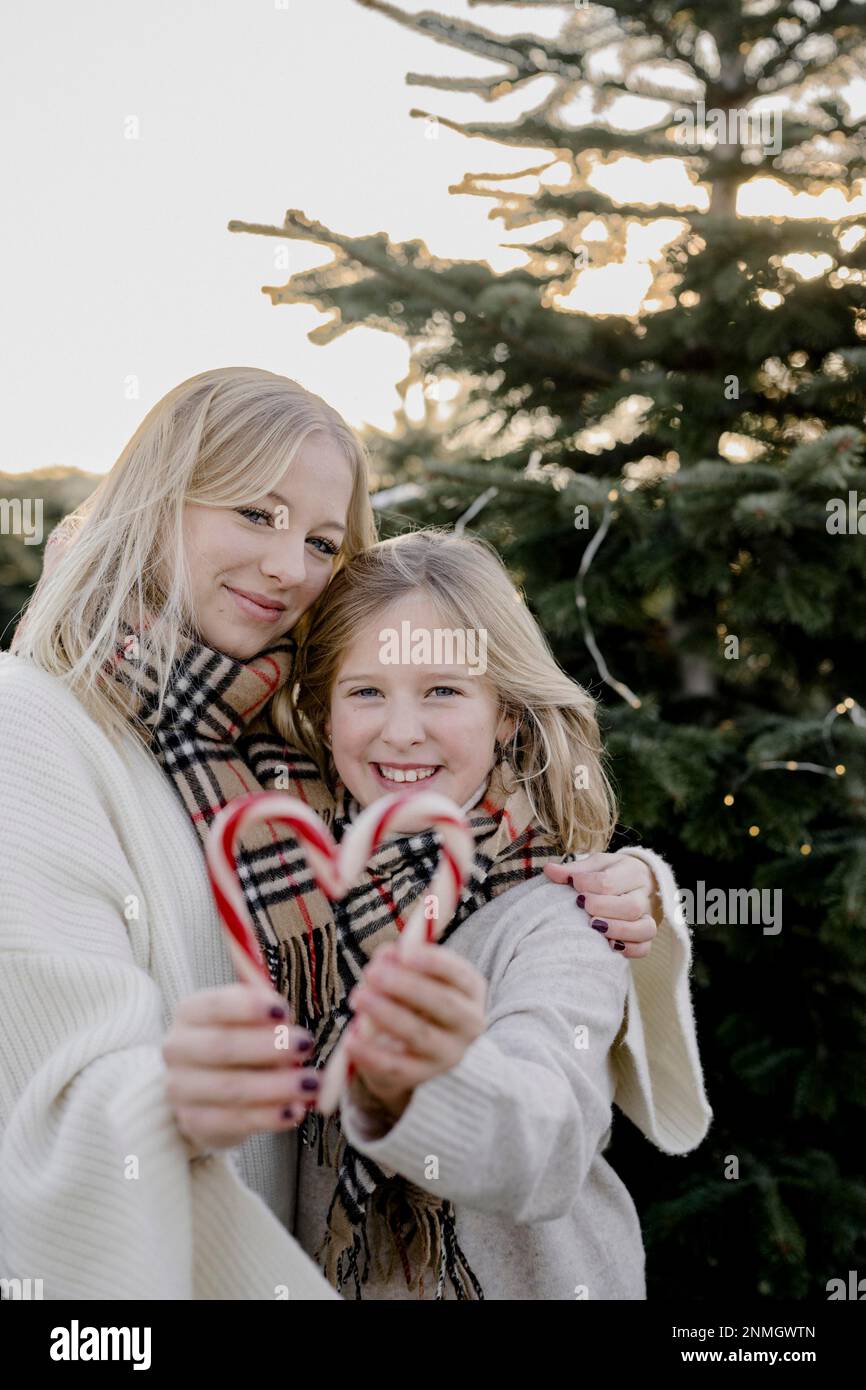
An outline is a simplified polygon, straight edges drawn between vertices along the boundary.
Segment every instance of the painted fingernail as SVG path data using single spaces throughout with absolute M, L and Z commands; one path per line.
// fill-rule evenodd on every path
M 311 1050 L 314 1044 L 312 1038 L 307 1036 L 303 1036 L 296 1042 L 296 1050 L 300 1052 L 306 1052 Z
M 581 909 L 585 908 L 586 899 L 584 894 L 577 894 L 577 904 Z
M 288 1106 L 281 1111 L 281 1118 L 286 1121 L 292 1121 L 295 1117 L 294 1107 Z
M 591 924 L 590 924 L 593 928 L 602 933 L 606 933 L 610 924 L 602 919 L 592 919 Z
M 320 1081 L 318 1077 L 312 1076 L 304 1076 L 301 1081 L 301 1088 L 307 1091 L 314 1091 L 319 1089 L 320 1085 Z
M 287 1016 L 287 1011 L 284 1006 L 274 1005 L 269 1010 L 269 1017 L 276 1019 L 285 1019 Z
M 626 950 L 626 944 L 623 942 L 618 940 L 613 942 L 613 946 L 615 950 L 622 951 Z

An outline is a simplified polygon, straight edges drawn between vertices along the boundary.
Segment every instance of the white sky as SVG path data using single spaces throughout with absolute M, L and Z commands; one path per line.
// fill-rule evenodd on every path
M 347 0 L 208 0 L 88 0 L 84 6 L 45 0 L 9 12 L 0 67 L 2 176 L 7 193 L 2 374 L 5 390 L 0 471 L 11 473 L 59 465 L 105 472 L 150 406 L 176 383 L 210 366 L 248 363 L 291 375 L 329 400 L 354 423 L 389 427 L 409 355 L 398 337 L 359 328 L 324 349 L 305 338 L 322 316 L 309 306 L 273 306 L 259 287 L 286 282 L 275 258 L 288 247 L 290 269 L 302 269 L 328 258 L 307 245 L 227 232 L 229 218 L 277 225 L 290 206 L 351 235 L 386 230 L 394 240 L 420 236 L 439 255 L 488 259 L 497 270 L 522 261 L 521 253 L 498 251 L 501 225 L 488 220 L 489 202 L 447 194 L 467 170 L 513 169 L 531 163 L 536 152 L 508 149 L 439 129 L 437 139 L 426 138 L 424 122 L 408 116 L 415 105 L 458 119 L 501 120 L 542 99 L 544 78 L 521 97 L 487 105 L 474 98 L 405 85 L 406 71 L 482 74 L 499 69 L 419 36 Z M 470 8 L 463 0 L 428 5 L 506 33 L 523 28 L 554 34 L 563 11 Z M 644 284 L 638 264 L 630 294 L 639 300 Z M 124 138 L 130 116 L 138 121 L 139 139 Z M 423 10 L 421 0 L 401 0 L 406 10 Z M 129 398 L 128 379 L 138 381 L 138 397 Z
M 289 274 L 275 268 L 275 252 L 288 245 L 292 269 L 326 259 L 312 247 L 227 232 L 229 218 L 280 224 L 286 207 L 296 207 L 346 233 L 388 232 L 395 239 L 421 235 L 435 252 L 477 258 L 496 248 L 496 230 L 480 200 L 449 197 L 446 189 L 470 167 L 509 167 L 509 153 L 440 128 L 437 140 L 425 139 L 424 123 L 407 115 L 415 103 L 454 113 L 478 111 L 481 103 L 405 86 L 405 71 L 490 71 L 490 66 L 454 53 L 346 0 L 292 0 L 281 10 L 270 0 L 88 0 L 84 6 L 47 0 L 8 13 L 2 67 L 2 177 L 9 199 L 5 221 L 2 449 L 0 471 L 19 472 L 58 464 L 106 472 L 148 408 L 178 381 L 213 365 L 252 364 L 293 376 L 328 399 L 357 425 L 367 420 L 388 428 L 398 399 L 393 384 L 406 372 L 407 350 L 396 337 L 360 328 L 326 349 L 309 344 L 305 334 L 322 319 L 310 306 L 273 306 L 259 287 L 283 283 Z M 141 138 L 124 139 L 124 121 L 137 116 Z M 471 14 L 462 0 L 447 0 L 450 14 Z M 138 378 L 139 399 L 127 399 L 126 378 Z

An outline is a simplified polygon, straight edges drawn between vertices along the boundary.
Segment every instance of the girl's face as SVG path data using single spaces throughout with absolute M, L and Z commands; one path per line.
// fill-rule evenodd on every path
M 238 660 L 248 660 L 287 634 L 326 586 L 332 574 L 333 561 L 344 535 L 353 482 L 351 466 L 337 444 L 322 433 L 309 437 L 270 494 L 237 509 L 186 503 L 183 526 L 198 633 L 205 644 Z
M 490 682 L 467 665 L 390 664 L 383 634 L 387 628 L 401 632 L 401 624 L 408 620 L 413 638 L 419 631 L 442 632 L 445 627 L 432 602 L 420 592 L 397 600 L 359 631 L 339 666 L 332 693 L 327 732 L 338 774 L 362 807 L 397 789 L 414 794 L 430 789 L 446 795 L 461 807 L 487 778 L 495 761 L 495 743 L 514 732 L 514 721 L 500 716 L 496 696 Z M 397 830 L 414 828 L 407 817 L 394 823 Z

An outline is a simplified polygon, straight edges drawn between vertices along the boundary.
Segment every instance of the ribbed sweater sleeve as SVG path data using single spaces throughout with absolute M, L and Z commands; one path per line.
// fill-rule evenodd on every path
M 616 1105 L 659 1149 L 670 1155 L 688 1154 L 704 1140 L 713 1117 L 706 1091 L 698 1044 L 698 1036 L 691 992 L 692 936 L 679 903 L 677 885 L 671 868 L 659 854 L 648 848 L 631 846 L 623 850 L 645 861 L 655 877 L 663 914 L 649 955 L 631 960 L 631 982 L 627 1004 L 627 1029 L 616 1054 L 617 1080 Z
M 175 1299 L 206 1298 L 275 1299 L 282 1285 L 291 1299 L 337 1297 L 260 1197 L 244 1186 L 226 1154 L 191 1163 L 166 1097 L 161 1045 L 167 1023 L 165 1000 L 152 975 L 135 960 L 124 907 L 135 899 L 138 955 L 148 938 L 148 882 L 138 882 L 125 852 L 106 763 L 106 740 L 68 695 L 53 696 L 43 672 L 30 676 L 5 662 L 0 670 L 0 727 L 3 731 L 0 795 L 6 826 L 0 875 L 0 1261 L 6 1276 L 43 1278 L 45 1298 Z M 163 967 L 172 971 L 172 948 L 162 943 Z

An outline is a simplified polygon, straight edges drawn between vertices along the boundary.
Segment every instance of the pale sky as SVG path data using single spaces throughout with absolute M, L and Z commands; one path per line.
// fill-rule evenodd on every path
M 431 42 L 348 0 L 150 0 L 88 0 L 84 6 L 44 0 L 8 12 L 2 61 L 2 176 L 7 195 L 2 369 L 4 393 L 0 471 L 12 473 L 60 465 L 105 473 L 149 407 L 176 383 L 211 366 L 254 364 L 296 378 L 336 406 L 353 423 L 390 428 L 409 354 L 398 337 L 359 328 L 327 347 L 315 347 L 305 336 L 323 317 L 310 306 L 273 306 L 259 288 L 289 278 L 274 258 L 288 247 L 290 269 L 302 269 L 328 258 L 316 247 L 227 232 L 229 218 L 277 225 L 293 206 L 347 234 L 387 231 L 394 240 L 420 236 L 436 254 L 488 260 L 497 271 L 522 262 L 520 252 L 501 250 L 499 240 L 519 240 L 488 219 L 488 201 L 447 194 L 467 170 L 506 170 L 549 158 L 549 152 L 507 149 L 439 128 L 436 137 L 408 111 L 415 105 L 455 119 L 502 119 L 538 102 L 546 92 L 543 77 L 520 97 L 489 105 L 470 97 L 405 85 L 406 71 L 489 74 L 494 65 Z M 630 265 L 586 272 L 584 287 L 565 308 L 634 312 L 646 287 L 646 260 L 672 232 L 670 225 L 629 247 Z M 507 33 L 524 28 L 554 34 L 563 18 L 559 10 L 470 9 L 464 0 L 428 5 Z M 671 189 L 688 187 L 674 164 Z M 423 10 L 421 0 L 402 0 L 404 10 Z

